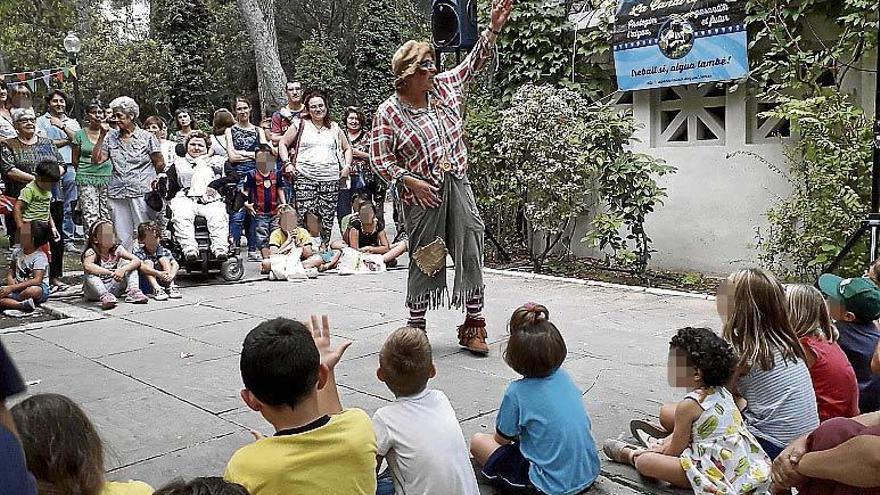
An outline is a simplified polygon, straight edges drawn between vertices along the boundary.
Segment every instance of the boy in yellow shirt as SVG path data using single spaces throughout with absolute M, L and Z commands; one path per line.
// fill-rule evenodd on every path
M 242 399 L 252 410 L 257 411 L 275 428 L 276 433 L 239 449 L 228 462 L 224 478 L 247 488 L 251 495 L 288 495 L 296 493 L 331 495 L 374 495 L 376 491 L 376 440 L 370 419 L 361 409 L 342 409 L 335 382 L 334 369 L 349 344 L 344 344 L 335 349 L 331 347 L 329 321 L 324 315 L 321 322 L 313 315 L 308 326 L 296 321 L 280 318 L 261 323 L 248 334 L 244 341 L 240 362 L 241 373 L 245 388 L 241 392 Z

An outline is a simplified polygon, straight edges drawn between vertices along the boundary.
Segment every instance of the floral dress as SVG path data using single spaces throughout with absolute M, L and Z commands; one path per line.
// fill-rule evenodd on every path
M 680 463 L 696 494 L 726 494 L 755 495 L 769 493 L 771 462 L 755 438 L 748 430 L 730 392 L 725 387 L 717 387 L 692 392 L 686 396 L 696 401 L 703 408 L 703 412 L 693 425 L 691 445 L 680 456 Z

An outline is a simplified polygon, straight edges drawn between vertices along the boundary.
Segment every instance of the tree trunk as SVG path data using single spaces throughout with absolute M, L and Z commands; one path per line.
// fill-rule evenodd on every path
M 242 15 L 254 51 L 259 95 L 261 107 L 264 112 L 272 111 L 286 101 L 283 93 L 286 77 L 282 68 L 277 43 L 274 0 L 236 0 L 236 4 Z

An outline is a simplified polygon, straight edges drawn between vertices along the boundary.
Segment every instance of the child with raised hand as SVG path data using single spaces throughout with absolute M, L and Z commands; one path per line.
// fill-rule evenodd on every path
M 176 480 L 155 491 L 152 495 L 249 495 L 247 490 L 242 486 L 236 483 L 229 482 L 220 477 L 199 477 L 186 482 L 182 480 Z
M 423 330 L 405 326 L 396 330 L 387 338 L 380 352 L 377 376 L 397 398 L 393 404 L 378 409 L 373 417 L 373 426 L 377 437 L 378 455 L 386 458 L 394 487 L 388 487 L 385 478 L 380 478 L 378 494 L 467 495 L 478 495 L 479 491 L 461 428 L 449 400 L 443 392 L 427 388 L 427 381 L 436 375 L 429 341 Z
M 691 389 L 689 393 L 675 407 L 673 428 L 663 440 L 646 449 L 628 445 L 618 440 L 606 440 L 603 450 L 614 461 L 632 465 L 644 476 L 664 481 L 681 488 L 692 487 L 695 494 L 753 494 L 766 493 L 770 484 L 771 462 L 753 435 L 748 431 L 732 394 L 725 386 L 734 374 L 737 360 L 732 347 L 709 329 L 685 327 L 679 330 L 671 340 L 667 368 L 667 374 L 670 386 Z
M 87 245 L 81 256 L 84 272 L 83 293 L 87 300 L 100 301 L 102 309 L 113 309 L 117 304 L 117 297 L 126 292 L 125 302 L 143 304 L 147 303 L 148 299 L 139 288 L 138 270 L 141 262 L 118 242 L 112 223 L 104 220 L 93 223 L 88 236 Z
M 859 408 L 862 414 L 880 410 L 880 376 L 873 373 L 871 367 L 872 358 L 875 350 L 880 342 L 880 331 L 874 321 L 880 316 L 880 289 L 868 278 L 843 278 L 830 274 L 823 274 L 819 280 L 819 288 L 827 297 L 827 306 L 831 317 L 839 333 L 838 343 L 852 365 L 859 387 Z
M 809 372 L 804 361 L 804 352 L 788 318 L 786 301 L 783 287 L 772 274 L 762 269 L 752 268 L 734 272 L 719 286 L 716 304 L 723 323 L 723 337 L 731 343 L 739 358 L 731 391 L 746 401 L 743 411 L 749 430 L 757 439 L 770 458 L 774 459 L 790 442 L 811 431 L 819 424 L 816 400 Z
M 40 248 L 48 243 L 51 235 L 51 230 L 48 223 L 41 221 L 28 221 L 19 226 L 20 246 L 13 250 L 11 262 L 6 278 L 4 287 L 0 287 L 0 308 L 18 310 L 28 313 L 34 311 L 37 306 L 45 302 L 49 296 L 48 273 L 49 260 L 45 252 Z
M 510 336 L 503 356 L 506 363 L 524 377 L 511 383 L 505 392 L 497 415 L 495 435 L 476 434 L 472 437 L 470 450 L 477 463 L 483 466 L 482 473 L 502 489 L 514 491 L 523 488 L 537 490 L 548 495 L 579 493 L 589 488 L 599 475 L 600 463 L 591 431 L 591 423 L 583 404 L 581 392 L 567 373 L 560 368 L 567 354 L 566 345 L 557 328 L 550 322 L 548 308 L 530 302 L 514 311 L 508 326 Z
M 118 482 L 104 481 L 104 454 L 102 442 L 94 426 L 81 408 L 69 398 L 58 394 L 37 394 L 14 406 L 11 411 L 26 457 L 28 469 L 37 479 L 38 490 L 41 495 L 64 494 L 115 495 L 150 495 L 154 490 L 148 485 L 140 481 Z
M 361 409 L 342 409 L 333 371 L 350 343 L 343 344 L 335 349 L 330 346 L 330 328 L 326 315 L 319 324 L 317 316 L 312 317 L 309 325 L 280 317 L 262 323 L 249 332 L 244 341 L 240 361 L 241 373 L 245 388 L 241 392 L 242 399 L 251 409 L 260 413 L 275 428 L 275 434 L 238 449 L 228 462 L 224 479 L 241 484 L 253 495 L 325 494 L 376 495 L 376 441 L 370 418 Z
M 793 329 L 803 347 L 806 365 L 809 369 L 816 398 L 820 422 L 836 417 L 853 417 L 859 415 L 859 388 L 854 370 L 840 346 L 836 343 L 837 331 L 832 324 L 825 301 L 820 291 L 812 286 L 802 284 L 786 285 L 789 319 Z
M 178 299 L 182 296 L 176 284 L 175 279 L 179 269 L 179 265 L 172 254 L 160 244 L 161 231 L 159 226 L 153 221 L 141 223 L 137 228 L 138 245 L 133 254 L 141 261 L 139 272 L 139 286 L 141 291 L 152 296 L 155 300 L 160 301 L 171 299 Z

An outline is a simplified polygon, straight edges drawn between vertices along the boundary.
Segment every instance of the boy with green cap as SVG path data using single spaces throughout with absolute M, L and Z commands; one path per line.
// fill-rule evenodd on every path
M 819 280 L 820 289 L 826 295 L 829 312 L 840 334 L 838 343 L 854 368 L 859 387 L 859 407 L 862 414 L 880 410 L 880 375 L 874 375 L 871 370 L 871 362 L 874 351 L 880 339 L 880 332 L 874 322 L 880 315 L 880 290 L 869 278 L 843 278 L 829 274 L 823 274 Z

